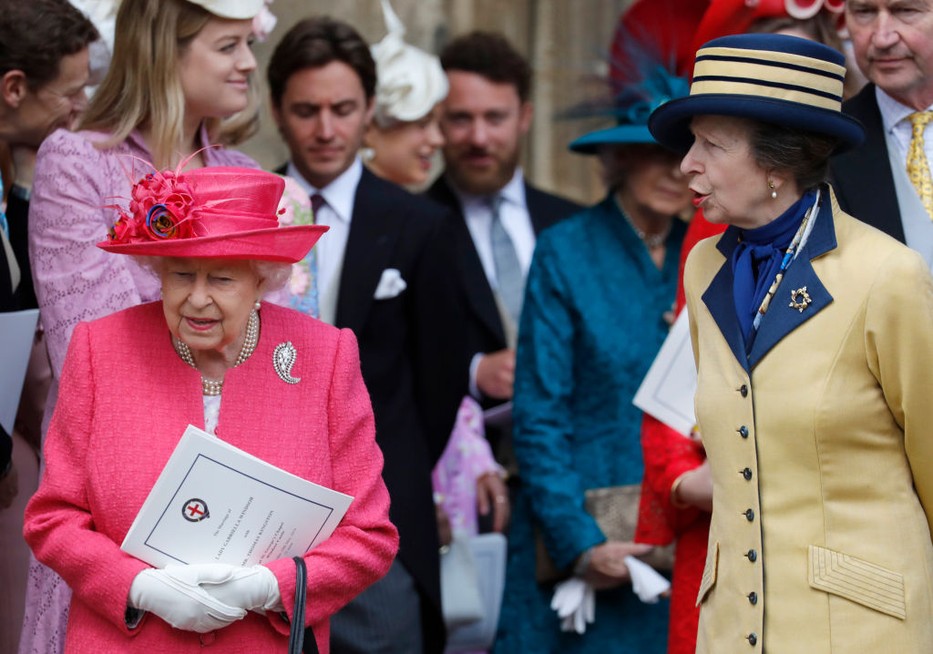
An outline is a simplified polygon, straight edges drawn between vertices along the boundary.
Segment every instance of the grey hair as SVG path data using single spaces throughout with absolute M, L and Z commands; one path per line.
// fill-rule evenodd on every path
M 248 262 L 252 270 L 260 280 L 261 291 L 264 296 L 284 287 L 291 275 L 292 265 L 287 263 L 249 259 Z M 165 257 L 155 256 L 132 256 L 142 268 L 150 271 L 161 279 Z

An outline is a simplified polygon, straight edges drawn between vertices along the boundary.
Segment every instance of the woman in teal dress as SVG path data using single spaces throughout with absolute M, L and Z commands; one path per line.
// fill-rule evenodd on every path
M 633 592 L 624 558 L 651 548 L 608 540 L 583 504 L 586 489 L 641 483 L 643 467 L 640 440 L 641 413 L 631 401 L 669 329 L 665 314 L 671 310 L 677 284 L 679 252 L 686 224 L 677 217 L 689 207 L 691 197 L 677 160 L 654 143 L 643 122 L 653 104 L 686 92 L 686 81 L 659 72 L 636 89 L 630 105 L 642 103 L 624 116 L 617 127 L 586 135 L 570 145 L 572 150 L 600 155 L 608 173 L 609 193 L 603 201 L 544 231 L 539 237 L 528 277 L 518 340 L 514 408 L 514 443 L 521 476 L 515 491 L 504 601 L 495 651 L 500 654 L 520 652 L 579 652 L 660 654 L 666 651 L 667 600 L 645 605 Z M 553 563 L 582 579 L 595 591 L 595 622 L 583 621 L 583 634 L 568 623 L 566 632 L 551 605 L 556 585 L 536 580 L 536 534 L 540 534 Z

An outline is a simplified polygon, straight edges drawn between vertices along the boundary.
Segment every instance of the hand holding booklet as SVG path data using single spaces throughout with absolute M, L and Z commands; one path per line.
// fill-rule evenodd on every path
M 303 554 L 330 537 L 349 507 L 352 497 L 310 482 L 265 462 L 193 426 L 189 425 L 136 517 L 121 546 L 122 550 L 156 567 L 163 567 L 168 564 L 225 563 L 240 566 L 249 566 Z

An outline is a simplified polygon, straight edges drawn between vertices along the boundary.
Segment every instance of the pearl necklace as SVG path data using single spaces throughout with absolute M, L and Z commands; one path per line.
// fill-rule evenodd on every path
M 253 310 L 250 315 L 243 344 L 233 367 L 239 366 L 249 358 L 255 349 L 258 343 L 260 321 L 258 311 Z M 193 356 L 187 344 L 180 340 L 173 337 L 173 344 L 177 353 L 183 361 L 193 368 L 197 369 Z M 207 396 L 217 396 L 221 395 L 224 380 L 211 380 L 202 376 L 202 393 Z
M 666 227 L 662 232 L 654 234 L 647 234 L 637 226 L 634 223 L 617 199 L 615 204 L 625 220 L 649 251 L 655 250 L 663 246 L 672 228 L 673 218 L 671 218 Z

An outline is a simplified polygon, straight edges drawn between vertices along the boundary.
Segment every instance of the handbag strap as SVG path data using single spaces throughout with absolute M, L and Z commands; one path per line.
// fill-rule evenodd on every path
M 297 556 L 293 558 L 296 565 L 296 581 L 295 596 L 289 642 L 289 654 L 302 654 L 305 637 L 305 613 L 307 594 L 307 568 L 303 557 Z M 312 630 L 308 628 L 309 636 L 309 645 L 308 654 L 318 654 L 319 650 Z

